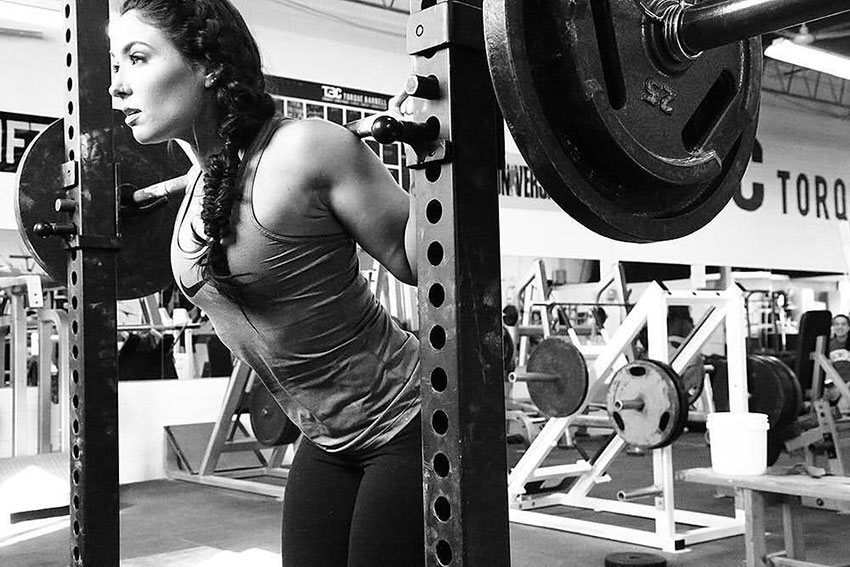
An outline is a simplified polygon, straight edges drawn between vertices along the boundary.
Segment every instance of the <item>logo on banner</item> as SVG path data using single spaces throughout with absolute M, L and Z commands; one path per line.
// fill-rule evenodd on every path
M 735 204 L 743 210 L 753 212 L 763 207 L 768 196 L 778 195 L 781 200 L 781 211 L 783 215 L 790 215 L 828 220 L 848 220 L 847 211 L 847 193 L 845 183 L 841 177 L 828 175 L 823 172 L 796 172 L 789 169 L 775 169 L 775 182 L 770 185 L 760 181 L 752 181 L 746 195 L 744 185 L 740 184 L 734 195 Z M 757 140 L 754 147 L 751 164 L 764 164 L 764 153 L 762 145 Z
M 26 149 L 35 137 L 49 125 L 54 122 L 55 118 L 24 114 L 0 112 L 0 172 L 15 172 Z

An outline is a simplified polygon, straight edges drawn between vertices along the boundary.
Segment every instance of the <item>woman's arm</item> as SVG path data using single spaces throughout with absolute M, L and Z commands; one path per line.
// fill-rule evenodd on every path
M 290 189 L 309 195 L 315 193 L 337 220 L 354 238 L 365 251 L 389 270 L 398 280 L 411 285 L 416 285 L 416 235 L 414 202 L 412 197 L 397 184 L 377 155 L 358 137 L 343 127 L 327 121 L 307 119 L 287 124 L 276 133 L 267 151 L 275 156 L 275 168 L 279 168 L 280 179 L 286 179 Z

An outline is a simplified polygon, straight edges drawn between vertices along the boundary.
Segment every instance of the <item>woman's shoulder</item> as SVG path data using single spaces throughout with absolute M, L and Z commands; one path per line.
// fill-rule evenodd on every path
M 359 138 L 343 126 L 317 118 L 283 120 L 272 134 L 263 151 L 261 167 L 272 171 L 292 181 L 300 179 L 315 188 L 316 182 L 333 174 L 336 165 L 340 165 L 346 162 L 346 157 L 353 155 L 358 151 Z
M 284 149 L 290 152 L 307 152 L 325 151 L 338 145 L 356 141 L 357 137 L 343 126 L 320 118 L 307 118 L 303 119 L 290 119 L 282 120 L 271 137 L 269 147 L 273 150 L 277 148 Z

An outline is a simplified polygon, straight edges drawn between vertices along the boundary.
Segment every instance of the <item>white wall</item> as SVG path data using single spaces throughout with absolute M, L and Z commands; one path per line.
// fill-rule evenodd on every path
M 215 422 L 218 418 L 223 401 L 228 378 L 205 378 L 190 380 L 119 381 L 119 482 L 123 484 L 165 477 L 163 426 Z M 11 417 L 12 388 L 0 388 L 0 458 L 12 456 Z M 36 453 L 37 437 L 36 388 L 28 388 L 28 454 Z M 59 449 L 58 430 L 54 430 L 51 436 L 55 449 Z

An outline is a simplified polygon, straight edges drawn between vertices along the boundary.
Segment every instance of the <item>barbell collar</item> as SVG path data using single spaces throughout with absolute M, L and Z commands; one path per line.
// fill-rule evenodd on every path
M 711 49 L 793 26 L 850 11 L 850 5 L 844 0 L 705 0 L 694 5 L 684 4 L 681 10 L 665 12 L 665 17 L 678 17 L 678 41 L 686 53 L 697 54 L 705 50 Z

